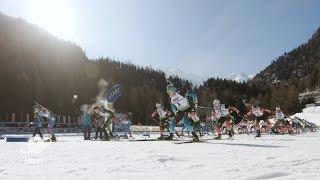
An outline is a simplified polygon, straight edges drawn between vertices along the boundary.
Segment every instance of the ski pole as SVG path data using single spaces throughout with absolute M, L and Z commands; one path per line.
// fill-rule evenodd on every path
M 206 109 L 212 110 L 213 108 L 203 106 L 199 106 L 198 104 L 197 108 Z
M 161 123 L 155 119 L 151 116 L 150 117 L 153 121 L 158 123 L 159 124 Z
M 162 124 L 160 122 L 155 119 L 151 116 L 150 117 L 151 119 L 159 124 Z M 170 127 L 169 126 L 171 125 L 167 122 L 165 122 L 166 126 Z M 170 133 L 169 128 L 166 128 L 169 133 Z
M 159 125 L 160 123 L 160 121 L 158 121 L 152 117 L 150 116 L 153 121 L 158 123 Z M 164 123 L 168 126 L 169 126 L 169 123 L 167 122 Z

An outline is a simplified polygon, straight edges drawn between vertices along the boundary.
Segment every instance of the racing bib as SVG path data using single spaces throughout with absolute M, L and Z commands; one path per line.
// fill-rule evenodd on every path
M 176 107 L 178 111 L 182 111 L 190 107 L 188 100 L 184 97 L 177 93 L 176 94 L 175 96 L 171 98 L 171 103 L 176 106 Z
M 229 115 L 229 113 L 228 109 L 220 109 L 218 113 L 220 117 L 225 117 Z
M 259 109 L 253 109 L 252 111 L 252 115 L 253 114 L 258 117 L 263 116 L 263 112 Z
M 284 114 L 281 112 L 276 112 L 275 115 L 277 119 L 284 119 Z
M 200 119 L 197 115 L 193 115 L 189 117 L 194 121 L 195 122 L 201 121 L 200 120 Z
M 164 111 L 161 107 L 158 107 L 156 110 L 160 118 L 161 119 L 166 117 L 167 113 L 168 112 Z

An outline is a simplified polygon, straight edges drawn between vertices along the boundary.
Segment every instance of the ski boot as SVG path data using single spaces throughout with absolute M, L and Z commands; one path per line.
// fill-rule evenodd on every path
M 280 134 L 275 130 L 274 126 L 272 129 L 271 127 L 271 133 L 269 134 Z
M 164 136 L 162 135 L 158 138 L 156 139 L 161 140 L 165 139 L 164 138 Z
M 105 137 L 100 140 L 102 141 L 110 141 L 110 138 L 109 137 Z
M 171 134 L 163 139 L 165 140 L 172 140 L 173 138 L 173 133 L 169 133 Z
M 111 136 L 111 133 L 109 137 L 108 133 L 104 138 L 105 141 L 110 141 L 112 139 L 116 139 L 116 137 L 115 136 Z
M 213 138 L 216 140 L 221 140 L 221 134 L 219 134 L 215 137 Z
M 235 134 L 234 129 L 231 129 L 232 134 L 234 135 Z
M 199 138 L 195 132 L 192 132 L 193 138 L 193 140 L 191 141 L 195 142 L 199 142 L 200 141 Z
M 254 137 L 261 137 L 261 133 L 260 130 L 257 130 L 257 135 Z
M 51 138 L 51 142 L 57 142 L 57 140 L 55 136 L 52 136 Z
M 228 133 L 229 139 L 233 139 L 234 134 L 233 131 L 233 130 L 229 130 Z

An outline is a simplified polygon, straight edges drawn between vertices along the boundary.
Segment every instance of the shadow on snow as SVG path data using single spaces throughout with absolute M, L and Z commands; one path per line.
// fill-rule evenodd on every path
M 221 143 L 213 142 L 209 142 L 207 143 L 214 144 L 219 144 L 223 145 L 238 146 L 253 147 L 258 147 L 273 148 L 277 148 L 288 147 L 286 146 L 267 145 L 255 144 L 241 143 Z

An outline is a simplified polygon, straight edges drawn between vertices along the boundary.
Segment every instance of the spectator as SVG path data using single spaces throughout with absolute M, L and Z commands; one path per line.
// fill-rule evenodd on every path
M 84 112 L 81 116 L 81 119 L 83 127 L 84 136 L 84 140 L 89 140 L 91 139 L 90 135 L 91 137 L 91 118 L 88 112 Z

